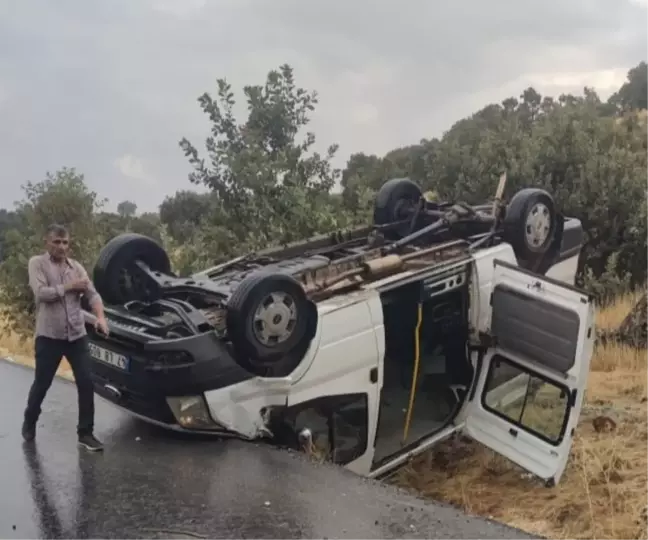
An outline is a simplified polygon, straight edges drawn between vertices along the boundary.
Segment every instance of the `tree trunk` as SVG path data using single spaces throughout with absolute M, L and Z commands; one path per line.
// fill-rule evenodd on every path
M 645 291 L 638 301 L 630 312 L 625 318 L 617 330 L 618 339 L 622 342 L 635 347 L 646 348 L 648 335 L 648 293 Z

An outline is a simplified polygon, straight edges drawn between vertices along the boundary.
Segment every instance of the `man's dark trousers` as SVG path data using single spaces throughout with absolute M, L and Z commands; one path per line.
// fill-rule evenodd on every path
M 25 421 L 27 425 L 35 426 L 41 412 L 41 405 L 50 387 L 63 356 L 66 358 L 72 369 L 78 393 L 78 401 L 79 417 L 77 431 L 79 436 L 92 434 L 94 426 L 94 392 L 90 372 L 90 363 L 86 336 L 74 341 L 61 340 L 38 336 L 35 340 L 35 378 L 30 390 L 25 415 Z

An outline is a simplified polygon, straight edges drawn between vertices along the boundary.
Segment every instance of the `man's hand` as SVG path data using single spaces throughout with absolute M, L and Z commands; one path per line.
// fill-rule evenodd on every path
M 95 322 L 94 327 L 96 331 L 108 336 L 109 332 L 108 324 L 105 318 L 106 317 L 97 317 L 96 321 Z
M 66 284 L 63 288 L 67 291 L 73 291 L 82 292 L 86 291 L 90 283 L 89 278 L 82 278 Z

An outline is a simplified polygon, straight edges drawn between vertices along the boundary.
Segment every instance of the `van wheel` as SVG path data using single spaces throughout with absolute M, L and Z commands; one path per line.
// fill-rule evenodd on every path
M 227 328 L 229 337 L 236 351 L 237 360 L 246 369 L 259 376 L 272 377 L 287 376 L 298 366 L 310 343 L 315 332 L 317 313 L 313 304 L 308 299 L 303 288 L 293 277 L 285 274 L 257 273 L 246 277 L 235 290 L 228 302 L 227 311 Z
M 408 178 L 396 178 L 388 181 L 382 185 L 375 199 L 373 219 L 374 225 L 384 225 L 410 218 L 418 205 L 422 196 L 422 192 L 419 186 L 414 182 Z M 398 234 L 402 236 L 406 235 L 410 231 L 406 230 L 398 230 Z
M 134 300 L 145 300 L 151 295 L 146 279 L 135 265 L 138 260 L 148 265 L 151 270 L 165 274 L 171 274 L 171 264 L 167 253 L 159 244 L 149 237 L 134 233 L 125 233 L 112 238 L 101 250 L 96 264 L 93 271 L 93 280 L 95 287 L 105 303 L 114 305 L 121 304 Z
M 557 230 L 558 218 L 554 201 L 550 194 L 543 190 L 535 188 L 527 188 L 519 191 L 514 195 L 506 209 L 506 213 L 503 223 L 504 239 L 511 244 L 518 258 L 525 261 L 539 260 L 550 248 Z

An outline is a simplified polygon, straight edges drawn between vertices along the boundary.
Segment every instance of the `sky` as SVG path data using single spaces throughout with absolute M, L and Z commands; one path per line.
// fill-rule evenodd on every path
M 628 69 L 647 57 L 648 0 L 453 0 L 449 2 L 423 0 L 0 0 L 0 207 L 10 208 L 24 195 L 21 186 L 66 166 L 82 171 L 90 188 L 109 200 L 109 210 L 123 200 L 133 200 L 141 211 L 155 211 L 164 198 L 179 190 L 194 189 L 187 178 L 191 169 L 177 142 L 185 136 L 200 150 L 210 127 L 196 100 L 204 92 L 216 92 L 216 79 L 227 78 L 238 96 L 244 84 L 262 84 L 268 72 L 286 62 L 294 67 L 297 85 L 318 92 L 319 102 L 309 127 L 317 136 L 316 148 L 323 150 L 334 142 L 340 145 L 335 164 L 342 168 L 352 152 L 384 154 L 389 150 L 443 134 L 456 121 L 486 105 L 519 94 L 530 85 L 546 96 L 581 91 L 584 86 L 594 87 L 604 99 L 624 82 Z

